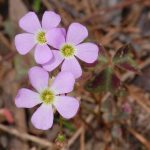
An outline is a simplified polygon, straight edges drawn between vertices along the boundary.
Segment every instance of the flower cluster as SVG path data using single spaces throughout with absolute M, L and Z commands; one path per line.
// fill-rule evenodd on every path
M 41 24 L 37 16 L 34 12 L 29 12 L 19 20 L 19 26 L 28 33 L 17 34 L 15 38 L 15 43 L 17 51 L 22 55 L 27 54 L 30 50 L 34 49 L 34 55 L 35 61 L 42 67 L 32 67 L 29 71 L 29 79 L 32 85 L 36 90 L 36 92 L 30 90 L 25 88 L 20 89 L 15 99 L 16 106 L 23 108 L 31 108 L 37 105 L 40 105 L 33 115 L 31 119 L 32 123 L 36 128 L 46 130 L 52 127 L 53 121 L 53 113 L 56 109 L 63 118 L 69 119 L 75 116 L 79 108 L 79 101 L 73 97 L 67 96 L 66 94 L 72 91 L 75 83 L 75 79 L 79 78 L 82 74 L 82 70 L 77 58 L 87 63 L 91 63 L 95 62 L 98 56 L 98 49 L 97 45 L 89 42 L 81 43 L 88 36 L 88 32 L 85 26 L 78 23 L 72 23 L 69 27 L 67 31 L 63 28 L 59 27 L 58 26 L 61 20 L 60 16 L 54 12 L 50 11 L 46 11 L 42 18 Z M 61 64 L 61 71 L 50 84 L 49 81 L 49 76 L 48 72 L 52 71 L 59 66 Z

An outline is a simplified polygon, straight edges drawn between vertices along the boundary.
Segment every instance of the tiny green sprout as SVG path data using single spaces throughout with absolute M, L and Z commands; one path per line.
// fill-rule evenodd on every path
M 61 132 L 60 135 L 59 133 L 55 141 L 57 147 L 60 148 L 64 148 L 65 147 L 67 143 L 66 144 L 66 139 L 65 134 L 64 136 Z
M 62 142 L 64 142 L 66 138 L 65 137 L 63 134 L 59 134 L 57 138 L 57 141 Z

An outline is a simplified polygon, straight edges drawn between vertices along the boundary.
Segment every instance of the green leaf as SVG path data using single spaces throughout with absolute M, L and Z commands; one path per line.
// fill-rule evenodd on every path
M 114 57 L 113 58 L 113 64 L 120 68 L 135 72 L 139 72 L 138 66 L 134 59 L 135 59 L 135 51 L 131 44 L 128 44 L 118 49 Z
M 98 74 L 90 81 L 87 82 L 85 86 L 85 89 L 91 92 L 108 92 L 106 91 L 114 92 L 119 88 L 120 84 L 120 80 L 115 74 L 112 68 L 111 67 L 107 67 Z
M 107 64 L 109 62 L 109 58 L 104 47 L 101 45 L 100 46 L 100 53 L 99 58 L 98 58 L 101 63 L 103 64 Z
M 41 11 L 40 10 L 41 4 L 41 0 L 34 0 L 33 5 L 33 9 L 37 12 Z
M 69 122 L 65 120 L 63 120 L 63 126 L 72 132 L 76 131 L 75 130 L 75 128 L 72 123 Z

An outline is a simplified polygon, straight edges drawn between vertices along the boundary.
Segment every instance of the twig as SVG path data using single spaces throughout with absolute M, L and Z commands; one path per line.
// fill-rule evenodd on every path
M 10 44 L 5 36 L 1 33 L 0 34 L 0 40 L 6 47 L 12 51 L 14 50 L 10 47 Z
M 83 124 L 75 133 L 68 142 L 68 146 L 69 148 L 80 135 L 82 132 L 84 128 Z M 89 123 L 93 120 L 94 116 L 95 115 L 91 114 L 87 117 L 86 122 Z M 105 101 L 110 95 L 110 93 L 108 93 L 103 97 L 102 101 Z M 94 112 L 97 113 L 98 113 L 99 109 L 98 105 L 97 107 L 96 105 Z
M 129 6 L 139 1 L 140 0 L 132 0 L 128 1 L 124 0 L 124 1 L 119 3 L 114 6 L 107 8 L 103 8 L 97 11 L 91 15 L 90 15 L 86 17 L 83 17 L 85 18 L 78 20 L 81 22 L 85 22 L 92 19 L 93 18 L 98 17 L 96 16 L 102 15 L 107 12 L 107 13 L 117 9 L 121 9 L 125 7 Z
M 42 0 L 43 5 L 49 10 L 53 10 L 53 8 L 51 4 L 50 4 L 48 0 Z
M 150 142 L 140 134 L 138 133 L 133 129 L 128 127 L 129 128 L 127 128 L 129 132 L 133 135 L 135 135 L 133 136 L 137 138 L 136 139 L 142 143 L 144 146 L 145 144 L 145 147 L 149 150 L 150 150 Z
M 0 124 L 0 130 L 12 135 L 13 135 L 21 139 L 26 141 L 30 141 L 39 144 L 37 145 L 42 145 L 40 146 L 51 148 L 51 150 L 54 150 L 54 147 L 52 143 L 43 139 L 30 135 L 26 133 L 23 133 L 22 131 L 22 133 L 15 129 L 7 127 L 4 125 Z
M 130 98 L 135 101 L 148 113 L 150 113 L 150 107 L 149 100 L 144 98 L 143 94 L 140 92 L 140 94 L 138 90 L 137 92 L 137 87 L 135 92 L 135 87 L 133 86 L 128 86 L 128 89 L 130 94 Z
M 2 63 L 2 62 L 10 59 L 14 57 L 13 56 L 17 53 L 16 51 L 11 45 L 6 37 L 1 33 L 0 34 L 0 39 L 2 43 L 3 41 L 3 43 L 6 47 L 7 48 L 10 50 L 10 53 L 4 57 L 2 58 L 4 59 L 0 60 L 0 63 Z
M 85 150 L 85 130 L 84 127 L 80 136 L 80 150 Z
M 90 15 L 91 13 L 90 4 L 89 0 L 84 0 L 82 1 L 84 6 L 85 6 L 85 9 L 86 13 Z
M 52 2 L 50 3 L 53 4 L 57 7 L 55 8 L 59 8 L 58 9 L 59 14 L 61 14 L 64 25 L 67 26 L 69 22 L 70 18 L 69 14 L 61 7 L 60 2 L 53 0 L 49 0 L 51 1 L 49 2 L 48 0 L 42 0 L 43 3 L 47 8 L 51 8 L 50 7 L 49 3 Z
M 17 53 L 16 51 L 13 51 L 11 52 L 0 60 L 0 64 L 1 63 L 5 61 L 11 60 Z

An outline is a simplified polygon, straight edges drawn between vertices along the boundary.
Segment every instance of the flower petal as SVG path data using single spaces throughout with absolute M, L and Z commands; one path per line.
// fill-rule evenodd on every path
M 51 105 L 48 105 L 42 104 L 34 113 L 31 119 L 32 124 L 38 129 L 46 130 L 52 127 L 53 123 L 53 110 Z
M 67 34 L 66 42 L 75 44 L 76 45 L 83 41 L 88 35 L 88 32 L 86 27 L 78 23 L 72 23 L 69 27 Z
M 51 49 L 46 45 L 37 45 L 35 51 L 35 56 L 34 54 L 36 62 L 40 64 L 42 64 L 46 63 L 50 60 L 52 59 L 53 55 Z
M 76 56 L 82 60 L 88 63 L 93 63 L 98 57 L 98 46 L 96 44 L 90 43 L 84 43 L 80 44 L 76 46 L 77 52 Z
M 23 88 L 19 90 L 17 95 L 15 99 L 15 103 L 17 107 L 24 108 L 31 108 L 35 106 L 36 106 L 36 105 L 41 103 L 41 101 L 39 97 L 39 94 L 35 92 L 28 89 Z
M 59 49 L 62 44 L 65 43 L 65 37 L 63 31 L 62 33 L 62 28 L 56 28 L 49 30 L 46 34 L 46 39 L 49 45 L 55 48 Z
M 15 45 L 18 52 L 22 55 L 24 55 L 28 53 L 35 45 L 36 44 L 34 40 L 34 35 L 32 34 L 26 33 L 22 33 L 24 34 L 19 34 L 15 36 Z
M 64 28 L 58 28 L 61 29 L 62 33 L 64 36 L 65 38 L 66 36 L 66 29 Z
M 52 50 L 53 56 L 53 57 L 48 63 L 44 64 L 43 63 L 43 68 L 48 71 L 52 71 L 53 70 L 58 66 L 60 65 L 63 60 L 63 58 L 60 54 L 60 52 L 56 50 Z
M 61 20 L 60 16 L 54 12 L 52 11 L 45 11 L 42 19 L 42 28 L 45 28 L 43 29 L 48 30 L 58 26 Z
M 46 72 L 43 68 L 39 67 L 35 66 L 37 67 L 32 67 L 29 71 L 28 73 L 29 77 L 29 79 L 32 85 L 36 90 L 40 92 L 42 90 L 48 87 L 48 82 L 49 76 L 48 72 Z
M 82 70 L 80 65 L 76 58 L 72 58 L 74 59 L 65 59 L 65 61 L 63 62 L 61 70 L 63 71 L 67 71 L 72 73 L 73 74 L 75 78 L 79 78 L 82 74 Z
M 21 18 L 19 22 L 19 26 L 24 30 L 31 33 L 34 33 L 42 28 L 41 27 L 39 20 L 37 16 L 34 12 L 29 12 Z
M 74 87 L 75 79 L 72 73 L 68 72 L 60 72 L 56 77 L 53 83 L 52 84 L 51 89 L 52 89 L 54 90 L 56 94 L 63 94 L 68 93 L 72 91 Z
M 75 116 L 79 108 L 79 101 L 76 99 L 72 97 L 66 96 L 56 96 L 56 98 L 54 102 L 54 106 L 55 106 L 57 110 L 64 118 L 69 119 Z

